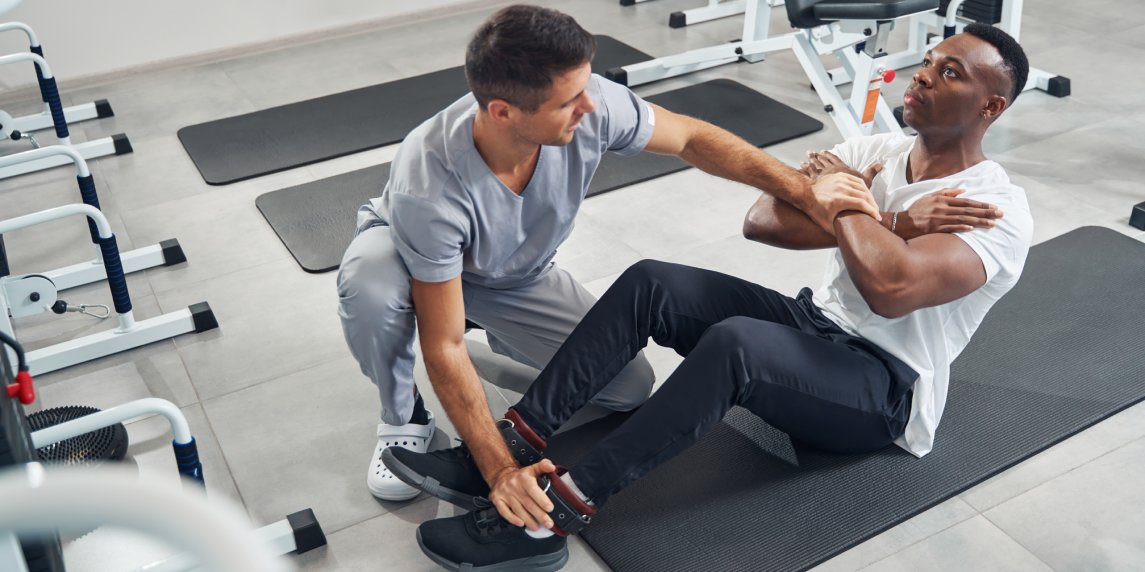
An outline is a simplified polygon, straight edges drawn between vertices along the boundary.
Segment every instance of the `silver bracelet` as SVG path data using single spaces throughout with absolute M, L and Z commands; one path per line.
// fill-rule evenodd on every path
M 894 233 L 897 225 L 897 220 L 899 213 L 897 211 L 893 213 L 892 218 L 892 224 L 890 229 L 892 233 Z

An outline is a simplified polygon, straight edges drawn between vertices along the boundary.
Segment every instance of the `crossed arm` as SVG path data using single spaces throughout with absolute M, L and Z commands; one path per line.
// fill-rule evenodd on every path
M 745 218 L 743 233 L 747 238 L 782 248 L 799 249 L 839 247 L 849 275 L 871 310 L 885 318 L 897 318 L 921 308 L 943 304 L 965 296 L 985 284 L 986 274 L 982 261 L 967 243 L 952 234 L 990 226 L 1003 214 L 991 205 L 959 197 L 960 190 L 945 189 L 916 201 L 906 212 L 883 214 L 881 222 L 842 205 L 831 211 L 831 226 L 824 228 L 804 212 L 788 203 L 765 194 L 752 207 Z M 861 176 L 830 155 L 836 163 L 832 172 L 810 169 L 817 178 L 811 189 L 819 201 L 830 204 L 843 188 L 851 192 L 868 189 L 871 172 Z

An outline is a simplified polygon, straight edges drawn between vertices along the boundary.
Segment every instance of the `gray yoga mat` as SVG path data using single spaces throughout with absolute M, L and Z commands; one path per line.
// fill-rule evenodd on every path
M 261 195 L 256 201 L 256 205 L 302 268 L 309 272 L 324 272 L 336 268 L 353 235 L 356 210 L 369 199 L 380 195 L 389 174 L 388 163 Z M 701 118 L 734 132 L 753 144 L 761 147 L 804 135 L 823 128 L 819 121 L 730 80 L 715 80 L 651 96 L 645 99 L 673 111 Z M 590 196 L 688 168 L 687 164 L 675 157 L 643 153 L 632 158 L 606 154 L 594 177 L 588 192 Z
M 1145 398 L 1145 355 L 1141 350 L 1141 316 L 1145 316 L 1145 244 L 1108 229 L 1086 226 L 1032 248 L 1021 282 L 995 306 L 954 366 L 947 405 L 933 452 L 920 460 L 893 446 L 872 455 L 834 455 L 805 450 L 739 407 L 699 443 L 613 497 L 582 535 L 608 565 L 619 572 L 651 571 L 802 570 L 815 565 L 951 497 L 1058 442 Z M 568 465 L 622 419 L 607 418 L 554 437 L 546 455 Z
M 179 138 L 206 182 L 213 185 L 227 184 L 399 142 L 413 129 L 468 91 L 462 67 L 455 67 L 426 74 L 186 127 L 178 131 Z M 610 68 L 649 60 L 651 56 L 608 36 L 597 36 L 598 46 L 593 68 L 598 74 Z

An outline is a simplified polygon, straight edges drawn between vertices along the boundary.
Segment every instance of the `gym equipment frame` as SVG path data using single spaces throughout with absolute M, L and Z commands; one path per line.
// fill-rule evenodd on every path
M 736 42 L 692 50 L 688 52 L 609 70 L 605 76 L 624 85 L 633 86 L 741 60 L 758 63 L 770 52 L 792 50 L 844 138 L 870 134 L 876 130 L 901 134 L 901 128 L 881 94 L 882 84 L 894 79 L 894 69 L 886 64 L 886 43 L 897 19 L 937 9 L 939 0 L 906 0 L 863 3 L 804 0 L 788 0 L 785 5 L 791 25 L 798 31 L 775 37 L 768 37 L 771 6 L 767 0 L 747 0 L 743 39 Z M 852 77 L 863 77 L 865 81 L 854 82 L 849 98 L 844 99 L 820 59 L 820 55 L 833 53 Z M 854 48 L 861 43 L 861 51 Z
M 33 63 L 36 69 L 42 98 L 49 109 L 56 136 L 61 145 L 72 147 L 85 159 L 89 159 L 112 155 L 120 155 L 132 152 L 132 147 L 126 136 L 121 134 L 77 144 L 72 143 L 68 126 L 56 83 L 55 77 L 45 59 L 39 53 L 23 52 L 0 57 L 0 65 L 5 65 L 29 61 Z M 55 167 L 69 162 L 66 157 L 52 156 L 34 161 L 26 161 L 0 167 L 0 179 L 8 178 Z M 5 112 L 0 111 L 0 136 L 15 140 L 28 139 L 34 148 L 40 147 L 33 137 L 17 128 L 17 120 Z
M 56 145 L 0 157 L 0 169 L 10 165 L 18 165 L 24 162 L 42 162 L 49 159 L 62 165 L 69 161 L 75 164 L 80 195 L 84 203 L 99 210 L 100 206 L 93 177 L 85 160 L 74 148 Z M 177 239 L 168 239 L 156 244 L 121 253 L 123 272 L 127 274 L 154 267 L 175 265 L 186 261 L 186 257 Z M 50 271 L 39 273 L 54 283 L 57 290 L 61 291 L 105 279 L 107 275 L 101 259 L 97 257 L 93 260 Z M 99 243 L 93 231 L 92 240 L 99 252 Z M 0 271 L 0 276 L 6 275 L 7 271 Z
M 975 19 L 956 16 L 964 4 L 975 0 L 949 0 L 945 16 L 936 11 L 918 13 L 911 16 L 908 22 L 908 46 L 905 50 L 891 54 L 887 57 L 885 65 L 895 70 L 917 65 L 921 62 L 925 54 L 945 38 L 960 32 Z M 1056 97 L 1068 97 L 1071 92 L 1070 79 L 1031 66 L 1024 90 L 1038 89 Z M 1020 41 L 1021 21 L 1024 0 L 991 0 L 1001 3 L 1000 20 L 996 25 L 1015 39 Z M 835 68 L 828 71 L 835 85 L 849 84 L 852 76 L 846 68 Z M 930 34 L 931 28 L 942 28 L 943 34 Z
M 33 375 L 49 372 L 186 333 L 206 331 L 217 327 L 217 322 L 208 304 L 201 302 L 190 307 L 138 322 L 134 319 L 131 302 L 115 237 L 106 218 L 97 208 L 84 204 L 70 204 L 6 220 L 0 220 L 0 234 L 75 215 L 85 215 L 90 219 L 89 225 L 101 248 L 103 261 L 117 316 L 118 327 L 28 352 L 28 364 Z M 0 331 L 13 335 L 12 319 L 50 311 L 60 312 L 57 303 L 57 289 L 51 280 L 41 275 L 32 274 L 0 277 Z
M 44 95 L 45 91 L 44 80 L 41 70 L 37 66 L 37 76 L 40 83 L 41 95 L 44 102 L 43 112 L 25 116 L 12 118 L 12 126 L 15 130 L 25 133 L 51 128 L 54 124 L 52 115 L 48 100 Z M 65 120 L 69 125 L 88 120 L 110 117 L 114 116 L 114 112 L 107 100 L 103 99 L 92 102 L 70 106 L 63 109 Z M 28 38 L 30 52 L 44 57 L 42 46 L 32 28 L 21 22 L 0 23 L 0 33 L 15 30 L 22 31 Z

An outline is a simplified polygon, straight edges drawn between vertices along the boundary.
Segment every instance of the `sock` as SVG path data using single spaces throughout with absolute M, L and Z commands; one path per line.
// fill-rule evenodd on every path
M 590 506 L 595 506 L 593 502 L 582 492 L 573 480 L 570 473 L 567 472 L 560 476 L 561 480 L 583 501 Z
M 428 413 L 425 407 L 423 399 L 419 391 L 417 393 L 415 387 L 415 401 L 412 415 L 409 422 L 410 423 L 422 425 L 427 425 L 429 421 Z
M 566 472 L 560 478 L 580 499 L 590 506 L 594 506 L 594 503 L 586 497 L 582 491 L 577 487 L 570 474 Z M 538 539 L 548 538 L 554 534 L 551 530 L 543 528 L 537 531 L 533 531 L 526 528 L 525 530 L 528 536 Z
M 556 534 L 551 530 L 547 528 L 540 528 L 539 530 L 535 531 L 525 528 L 524 530 L 529 537 L 536 539 L 542 539 L 550 537 Z

